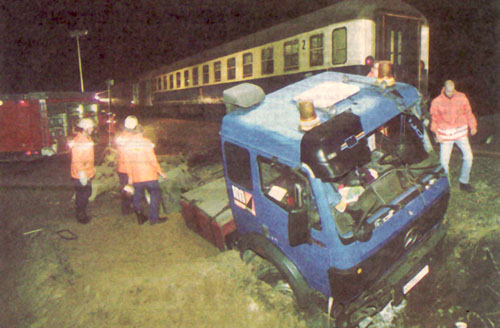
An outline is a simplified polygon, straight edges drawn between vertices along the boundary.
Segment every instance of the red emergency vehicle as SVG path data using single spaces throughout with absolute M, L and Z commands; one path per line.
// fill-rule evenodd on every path
M 35 93 L 8 95 L 0 95 L 0 160 L 4 161 L 21 160 L 29 160 L 68 152 L 68 139 L 74 134 L 74 129 L 80 118 L 91 117 L 99 127 L 96 131 L 96 141 L 100 143 L 106 143 L 114 129 L 113 125 L 114 120 L 109 120 L 110 115 L 103 115 L 99 111 L 98 102 L 94 97 L 94 93 L 66 92 L 41 92 Z

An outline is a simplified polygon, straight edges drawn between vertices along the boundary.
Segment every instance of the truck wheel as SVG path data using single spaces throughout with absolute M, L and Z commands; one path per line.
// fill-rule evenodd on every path
M 276 267 L 270 262 L 254 252 L 254 251 L 248 249 L 242 252 L 242 259 L 251 269 L 258 279 L 263 281 L 271 286 L 276 291 L 295 299 L 293 291 L 290 285 L 286 279 Z
M 264 236 L 256 233 L 249 233 L 241 236 L 238 240 L 238 247 L 240 251 L 240 255 L 243 261 L 255 267 L 255 271 L 260 278 L 278 290 L 287 294 L 293 292 L 293 298 L 300 309 L 308 309 L 311 305 L 311 289 L 302 275 L 291 260 L 286 257 L 284 253 Z
M 225 239 L 225 244 L 227 248 L 227 249 L 231 250 L 236 248 L 237 246 L 238 235 L 237 232 L 233 232 L 229 234 L 228 234 Z

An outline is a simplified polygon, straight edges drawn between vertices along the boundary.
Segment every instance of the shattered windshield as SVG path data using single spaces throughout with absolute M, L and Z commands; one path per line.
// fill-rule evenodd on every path
M 418 174 L 426 174 L 425 168 L 432 170 L 439 164 L 438 159 L 426 151 L 423 141 L 424 135 L 422 123 L 414 116 L 401 114 L 374 131 L 365 138 L 365 145 L 361 141 L 357 146 L 366 146 L 369 150 L 369 160 L 355 167 L 339 178 L 329 182 L 332 188 L 338 196 L 338 200 L 331 198 L 331 209 L 339 231 L 341 235 L 350 233 L 359 223 L 364 221 L 377 210 L 384 206 L 389 211 L 398 209 L 392 209 L 390 203 L 412 186 Z M 420 171 L 415 174 L 414 167 L 419 167 Z

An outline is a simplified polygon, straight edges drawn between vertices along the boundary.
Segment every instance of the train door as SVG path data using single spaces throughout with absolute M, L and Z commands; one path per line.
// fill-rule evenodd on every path
M 144 106 L 151 106 L 152 104 L 152 91 L 151 82 L 148 78 L 148 80 L 142 81 L 139 82 L 139 93 L 138 97 L 139 101 L 139 105 Z
M 420 59 L 419 61 L 420 45 L 420 30 L 422 21 L 413 17 L 393 15 L 391 14 L 383 14 L 380 19 L 378 34 L 378 41 L 377 57 L 381 59 L 388 60 L 393 63 L 393 68 L 396 80 L 408 83 L 417 87 L 420 85 L 419 69 Z

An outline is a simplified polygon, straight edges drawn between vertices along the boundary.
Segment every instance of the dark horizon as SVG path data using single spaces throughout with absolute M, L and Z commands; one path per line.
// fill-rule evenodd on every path
M 97 0 L 84 4 L 43 0 L 36 1 L 18 0 L 3 6 L 1 11 L 4 24 L 0 28 L 4 46 L 0 55 L 0 62 L 3 68 L 0 77 L 0 93 L 23 93 L 39 91 L 80 91 L 80 83 L 76 39 L 70 36 L 70 30 L 87 29 L 89 34 L 80 38 L 80 44 L 85 91 L 97 91 L 106 89 L 105 79 L 114 79 L 116 83 L 132 79 L 136 75 L 180 59 L 195 53 L 329 5 L 339 1 L 313 0 L 303 3 L 292 0 L 268 1 L 260 4 L 258 9 L 254 3 L 243 0 L 230 1 L 222 0 L 195 0 L 187 4 L 172 0 L 154 3 L 122 1 L 110 3 L 103 0 Z M 445 79 L 456 80 L 457 89 L 468 94 L 474 109 L 481 113 L 494 113 L 497 105 L 499 47 L 498 42 L 500 1 L 474 0 L 455 1 L 407 0 L 406 2 L 420 10 L 429 20 L 431 39 L 430 43 L 429 88 L 430 97 L 437 95 Z

